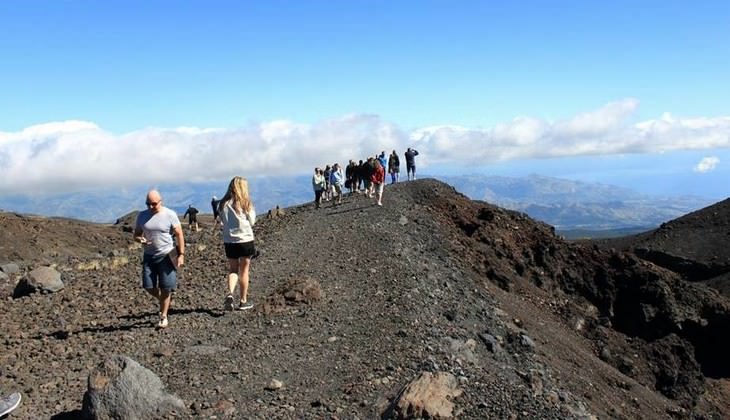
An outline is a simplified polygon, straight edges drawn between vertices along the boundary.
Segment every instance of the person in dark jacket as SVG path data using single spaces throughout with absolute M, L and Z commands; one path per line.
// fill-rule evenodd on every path
M 408 148 L 405 154 L 406 161 L 407 167 L 407 172 L 408 180 L 411 180 L 411 174 L 414 181 L 416 179 L 416 175 L 415 156 L 419 155 L 418 151 L 414 149 Z
M 218 222 L 219 216 L 218 204 L 219 202 L 214 194 L 211 201 L 211 205 L 213 210 L 213 221 L 214 227 L 217 222 Z
M 400 169 L 399 168 L 399 159 L 397 154 L 395 150 L 393 150 L 389 158 L 388 163 L 388 172 L 391 176 L 392 185 L 398 181 Z
M 196 208 L 192 206 L 192 203 L 187 209 L 183 216 L 183 218 L 187 217 L 188 219 L 188 224 L 190 229 L 194 231 L 198 231 L 198 228 L 197 215 L 199 212 Z

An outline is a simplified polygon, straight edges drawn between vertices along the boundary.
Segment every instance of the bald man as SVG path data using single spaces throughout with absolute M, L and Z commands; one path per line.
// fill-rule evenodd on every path
M 159 301 L 160 320 L 157 325 L 158 328 L 166 328 L 168 324 L 168 311 L 170 307 L 171 293 L 177 286 L 177 268 L 184 264 L 185 245 L 182 227 L 177 214 L 172 210 L 163 206 L 161 194 L 156 190 L 150 190 L 147 195 L 146 200 L 147 209 L 138 214 L 134 234 L 134 240 L 143 244 L 144 251 L 143 256 L 142 287 Z M 172 231 L 175 237 L 173 242 Z

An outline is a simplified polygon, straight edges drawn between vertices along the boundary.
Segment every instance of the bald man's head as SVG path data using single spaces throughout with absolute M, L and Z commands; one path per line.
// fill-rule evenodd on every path
M 156 213 L 160 210 L 162 201 L 161 195 L 158 191 L 153 189 L 148 192 L 146 198 L 146 204 L 149 209 L 154 213 Z

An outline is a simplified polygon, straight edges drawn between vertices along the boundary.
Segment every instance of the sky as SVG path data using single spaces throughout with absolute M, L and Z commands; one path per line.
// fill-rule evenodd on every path
M 182 180 L 205 181 L 242 176 L 301 175 L 322 164 L 364 158 L 382 150 L 403 153 L 407 147 L 417 148 L 419 173 L 478 173 L 518 176 L 536 174 L 628 186 L 647 193 L 692 194 L 725 198 L 730 170 L 730 2 L 724 1 L 448 1 L 365 0 L 343 1 L 76 1 L 4 0 L 0 2 L 0 195 L 54 193 Z

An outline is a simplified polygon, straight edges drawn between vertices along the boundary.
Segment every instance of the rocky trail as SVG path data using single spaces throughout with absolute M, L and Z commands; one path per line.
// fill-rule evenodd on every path
M 725 297 L 629 253 L 562 241 L 549 226 L 483 202 L 471 201 L 446 184 L 428 179 L 386 186 L 383 208 L 361 195 L 347 196 L 339 207 L 327 204 L 317 211 L 310 203 L 266 215 L 262 208 L 255 230 L 262 256 L 252 262 L 250 295 L 256 306 L 249 312 L 223 312 L 226 264 L 218 231 L 204 214 L 198 233 L 186 229 L 187 254 L 166 330 L 155 330 L 156 302 L 139 287 L 141 248 L 132 242 L 130 228 L 134 215 L 124 216 L 116 226 L 0 213 L 0 284 L 4 307 L 0 313 L 0 390 L 21 390 L 25 399 L 12 418 L 79 419 L 90 373 L 112 355 L 125 355 L 157 374 L 168 391 L 181 399 L 183 408 L 160 416 L 167 418 L 262 418 L 351 419 L 435 417 L 515 419 L 614 418 L 726 418 L 730 415 L 727 350 L 721 336 L 730 326 L 730 306 Z M 43 265 L 59 272 L 64 288 L 52 293 L 19 294 L 15 285 Z

